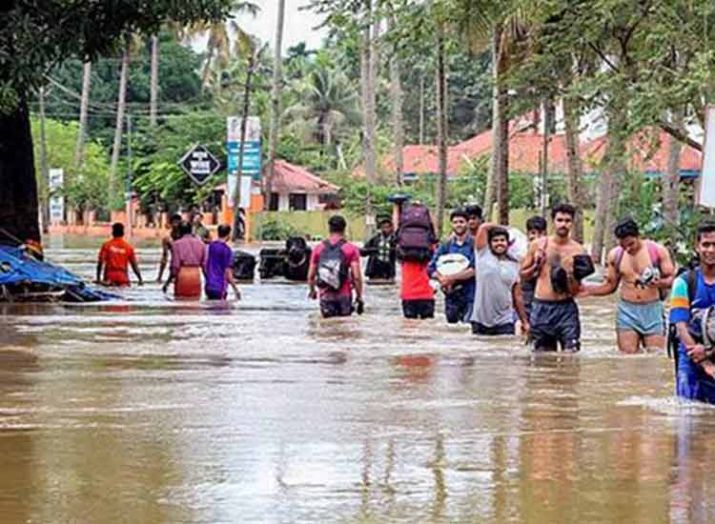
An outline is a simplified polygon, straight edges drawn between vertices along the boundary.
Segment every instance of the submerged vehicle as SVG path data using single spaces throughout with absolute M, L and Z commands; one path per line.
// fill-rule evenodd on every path
M 259 254 L 260 258 L 259 273 L 262 280 L 282 276 L 289 280 L 302 282 L 307 281 L 307 276 L 312 250 L 308 245 L 305 239 L 301 237 L 291 237 L 286 241 L 286 245 L 284 249 L 266 248 L 261 250 Z
M 22 246 L 12 246 L 0 245 L 0 302 L 46 302 L 50 301 L 67 302 L 96 302 L 120 298 L 115 295 L 99 290 L 87 285 L 83 279 L 61 267 L 40 260 L 34 256 Z

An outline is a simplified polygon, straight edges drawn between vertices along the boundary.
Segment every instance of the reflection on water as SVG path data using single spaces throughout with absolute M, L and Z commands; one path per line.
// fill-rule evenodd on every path
M 421 322 L 402 320 L 395 288 L 368 288 L 366 315 L 344 321 L 320 319 L 304 287 L 276 282 L 243 287 L 244 301 L 230 304 L 176 303 L 163 296 L 157 283 L 125 291 L 123 303 L 85 306 L 3 305 L 0 339 L 0 512 L 4 521 L 191 522 L 644 522 L 711 522 L 715 520 L 712 443 L 715 436 L 715 409 L 681 406 L 672 400 L 672 367 L 663 355 L 620 357 L 614 348 L 612 303 L 595 300 L 584 305 L 584 350 L 577 356 L 530 355 L 518 339 L 477 340 L 464 328 L 448 326 L 439 319 Z M 95 245 L 66 249 L 60 242 L 48 255 L 89 278 L 94 270 Z M 140 247 L 141 267 L 149 281 L 157 267 L 158 251 Z

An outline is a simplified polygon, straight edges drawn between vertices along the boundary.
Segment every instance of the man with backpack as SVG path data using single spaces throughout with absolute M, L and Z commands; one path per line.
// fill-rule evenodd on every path
M 449 217 L 452 227 L 452 234 L 448 240 L 441 244 L 433 256 L 428 267 L 428 273 L 430 277 L 438 281 L 445 296 L 445 314 L 448 323 L 469 322 L 471 316 L 475 290 L 475 268 L 474 241 L 468 230 L 469 214 L 464 210 L 454 210 Z
M 670 324 L 675 327 L 679 343 L 675 357 L 677 395 L 681 398 L 715 404 L 715 382 L 713 368 L 715 356 L 712 319 L 715 315 L 711 314 L 715 305 L 715 222 L 706 222 L 699 225 L 697 232 L 697 244 L 696 249 L 699 259 L 699 267 L 685 271 L 675 279 L 670 297 Z
M 427 207 L 418 202 L 414 202 L 405 208 L 401 213 L 399 227 L 397 234 L 397 243 L 396 254 L 401 264 L 401 280 L 400 295 L 402 302 L 403 314 L 405 318 L 422 319 L 433 318 L 435 305 L 434 291 L 430 283 L 427 267 L 431 259 L 436 237 L 430 214 Z
M 663 349 L 665 345 L 664 300 L 665 294 L 672 284 L 675 268 L 668 250 L 663 246 L 653 241 L 641 238 L 637 223 L 629 217 L 620 221 L 615 228 L 615 235 L 620 244 L 608 253 L 605 280 L 601 285 L 585 287 L 584 294 L 591 296 L 603 296 L 615 292 L 620 287 L 620 298 L 618 306 L 616 322 L 617 341 L 620 352 L 630 354 L 638 352 L 640 347 Z
M 328 222 L 329 230 L 329 238 L 315 247 L 312 252 L 308 274 L 309 296 L 312 300 L 320 296 L 320 308 L 323 318 L 351 316 L 353 309 L 353 287 L 355 291 L 355 303 L 358 314 L 362 314 L 363 304 L 362 296 L 363 286 L 360 264 L 360 253 L 358 248 L 345 240 L 346 220 L 341 216 L 337 215 L 330 218 Z

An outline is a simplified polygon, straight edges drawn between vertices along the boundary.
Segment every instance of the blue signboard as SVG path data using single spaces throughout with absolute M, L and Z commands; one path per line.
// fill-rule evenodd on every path
M 246 175 L 251 175 L 256 180 L 260 180 L 261 170 L 261 141 L 247 141 L 244 146 L 242 167 L 241 172 Z M 240 142 L 236 141 L 229 141 L 227 144 L 228 154 L 227 158 L 228 172 L 239 172 L 239 164 Z

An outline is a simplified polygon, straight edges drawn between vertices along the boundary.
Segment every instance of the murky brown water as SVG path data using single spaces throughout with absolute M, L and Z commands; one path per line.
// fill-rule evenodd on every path
M 156 284 L 127 291 L 125 303 L 97 306 L 7 306 L 0 308 L 0 513 L 2 522 L 591 522 L 712 522 L 715 518 L 715 409 L 680 406 L 672 400 L 671 363 L 662 355 L 622 357 L 615 352 L 610 302 L 595 300 L 584 305 L 585 348 L 576 358 L 534 357 L 516 340 L 477 340 L 463 327 L 451 328 L 442 321 L 412 322 L 401 319 L 395 288 L 369 287 L 367 315 L 343 321 L 322 321 L 302 286 L 275 283 L 243 286 L 244 302 L 227 307 L 174 303 L 164 298 Z M 57 249 L 50 250 L 49 257 L 90 278 L 94 271 L 95 249 Z M 145 247 L 139 252 L 146 277 L 155 275 L 158 252 Z

